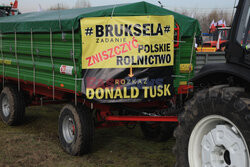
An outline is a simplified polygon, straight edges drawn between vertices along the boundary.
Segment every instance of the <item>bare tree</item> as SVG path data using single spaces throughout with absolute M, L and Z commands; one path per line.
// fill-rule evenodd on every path
M 61 10 L 70 9 L 62 4 L 59 3 L 49 8 L 49 10 Z
M 202 32 L 208 32 L 209 30 L 210 25 L 213 20 L 216 22 L 222 19 L 226 21 L 227 25 L 227 26 L 231 25 L 231 15 L 233 15 L 229 12 L 226 12 L 222 10 L 221 11 L 217 9 L 213 10 L 210 12 L 209 13 L 201 11 L 198 9 L 194 9 L 190 11 L 186 10 L 187 9 L 182 9 L 182 10 L 177 10 L 177 12 L 179 11 L 179 13 L 180 13 L 187 16 L 192 17 L 198 20 L 201 26 Z
M 87 0 L 77 0 L 75 6 L 75 8 L 84 8 L 91 7 L 91 5 L 89 1 Z

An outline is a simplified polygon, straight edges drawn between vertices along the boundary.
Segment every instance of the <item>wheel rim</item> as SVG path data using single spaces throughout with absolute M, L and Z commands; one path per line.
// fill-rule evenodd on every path
M 204 118 L 197 123 L 193 130 L 189 140 L 188 149 L 188 157 L 190 166 L 195 167 L 226 167 L 230 166 L 239 167 L 249 167 L 250 163 L 249 155 L 249 151 L 245 140 L 242 134 L 234 123 L 233 123 L 228 119 L 224 117 L 216 115 L 212 115 Z
M 4 97 L 2 99 L 2 110 L 5 117 L 8 117 L 10 114 L 10 107 L 9 100 L 7 96 L 8 95 L 4 95 Z
M 75 125 L 74 121 L 70 116 L 66 116 L 63 121 L 62 126 L 63 135 L 66 142 L 69 144 L 73 142 L 75 138 Z

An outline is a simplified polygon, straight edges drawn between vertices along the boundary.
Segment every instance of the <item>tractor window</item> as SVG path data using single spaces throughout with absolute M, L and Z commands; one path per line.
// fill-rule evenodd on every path
M 245 45 L 247 50 L 250 50 L 250 29 L 249 28 L 247 35 L 248 33 L 247 39 L 246 37 Z
M 247 18 L 248 16 L 248 20 L 245 25 L 245 29 L 243 37 L 244 37 L 243 44 L 245 46 L 247 46 L 249 43 L 250 33 L 249 35 L 250 25 L 250 7 L 248 13 L 248 14 Z
M 250 29 L 248 32 L 247 44 L 249 44 L 250 42 Z
M 244 5 L 244 9 L 241 15 L 241 20 L 238 31 L 237 36 L 237 42 L 242 45 L 247 45 L 248 33 L 249 28 L 250 24 L 250 5 L 249 3 L 250 1 L 247 1 L 245 2 L 249 4 Z

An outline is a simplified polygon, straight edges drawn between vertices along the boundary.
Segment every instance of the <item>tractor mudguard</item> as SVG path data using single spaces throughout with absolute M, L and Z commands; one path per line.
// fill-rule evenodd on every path
M 192 82 L 196 85 L 207 82 L 212 83 L 210 82 L 217 81 L 215 82 L 221 81 L 227 83 L 228 83 L 228 77 L 232 76 L 239 79 L 239 80 L 243 80 L 247 82 L 250 82 L 250 69 L 240 66 L 236 64 L 228 63 L 220 63 L 216 64 L 209 64 L 204 66 L 195 77 L 190 80 Z

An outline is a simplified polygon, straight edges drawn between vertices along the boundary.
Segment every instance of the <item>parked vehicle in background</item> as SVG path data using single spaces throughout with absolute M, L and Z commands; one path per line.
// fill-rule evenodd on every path
M 14 4 L 12 3 L 11 2 L 10 6 L 1 6 L 0 4 L 0 17 L 11 16 L 20 14 L 19 10 L 18 9 L 18 0 L 15 0 Z
M 230 33 L 231 27 L 225 27 L 217 26 L 214 31 L 212 31 L 209 33 L 203 33 L 202 37 L 202 41 L 201 45 L 197 48 L 197 52 L 211 52 L 224 51 L 226 46 L 226 44 L 228 41 L 228 37 Z

